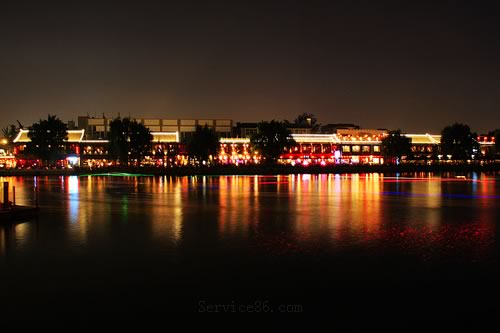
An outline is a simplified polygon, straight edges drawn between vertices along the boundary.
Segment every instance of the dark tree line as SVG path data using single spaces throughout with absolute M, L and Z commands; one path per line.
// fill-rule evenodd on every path
M 441 153 L 446 156 L 450 155 L 452 160 L 468 160 L 473 158 L 473 156 L 478 156 L 479 148 L 479 143 L 475 139 L 478 134 L 472 133 L 468 125 L 456 123 L 446 127 L 442 130 L 441 137 Z
M 477 133 L 472 133 L 469 126 L 464 124 L 456 123 L 444 128 L 441 133 L 441 140 L 439 150 L 444 159 L 459 160 L 465 161 L 479 158 L 481 153 L 479 149 L 480 147 L 479 143 L 476 139 Z M 391 131 L 382 139 L 382 152 L 384 156 L 390 160 L 401 160 L 402 156 L 411 156 L 411 141 L 402 135 L 400 130 Z M 494 132 L 496 136 L 495 142 L 496 148 L 494 154 L 499 151 L 499 145 L 498 140 L 499 130 Z M 493 137 L 493 131 L 489 134 Z
M 200 163 L 213 164 L 215 160 L 214 158 L 218 155 L 219 144 L 219 140 L 214 130 L 205 125 L 206 126 L 197 126 L 195 131 L 188 141 L 186 146 L 187 150 L 189 156 L 193 158 Z
M 381 152 L 385 159 L 393 163 L 399 164 L 403 156 L 407 156 L 411 154 L 411 139 L 403 135 L 400 129 L 396 130 L 387 132 L 389 133 L 382 139 L 381 148 Z
M 296 119 L 294 121 L 295 124 L 301 126 L 308 127 L 311 129 L 311 133 L 319 133 L 321 128 L 321 125 L 318 121 L 314 114 L 310 113 L 303 113 L 299 115 L 298 115 Z
M 284 150 L 294 144 L 295 142 L 291 135 L 291 133 L 284 122 L 272 120 L 269 122 L 263 121 L 259 123 L 257 132 L 251 138 L 251 144 L 254 150 L 257 150 L 265 160 L 264 161 L 268 163 L 272 163 L 276 162 L 280 155 L 284 153 Z
M 123 165 L 128 165 L 132 162 L 134 164 L 140 163 L 144 156 L 151 152 L 152 146 L 152 136 L 150 130 L 142 124 L 128 118 L 115 118 L 110 123 L 110 130 L 108 136 L 108 150 L 110 157 L 116 161 L 118 161 Z
M 42 160 L 44 164 L 51 165 L 56 161 L 63 158 L 66 151 L 66 146 L 65 142 L 68 138 L 67 125 L 54 115 L 48 115 L 47 119 L 35 123 L 30 127 L 28 135 L 31 141 L 28 145 L 28 151 Z
M 2 134 L 3 138 L 7 141 L 7 144 L 11 145 L 18 134 L 19 131 L 18 128 L 14 125 L 13 124 L 2 128 Z

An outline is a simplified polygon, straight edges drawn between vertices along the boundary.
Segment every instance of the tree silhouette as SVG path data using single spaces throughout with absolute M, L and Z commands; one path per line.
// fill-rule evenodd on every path
M 144 157 L 151 152 L 152 148 L 152 136 L 150 130 L 143 125 L 133 120 L 130 124 L 130 157 L 140 163 Z
M 258 151 L 269 163 L 275 162 L 284 151 L 285 148 L 295 144 L 295 142 L 291 135 L 291 133 L 284 123 L 273 120 L 269 122 L 265 121 L 259 122 L 257 132 L 251 138 L 251 142 L 253 149 Z
M 28 146 L 29 151 L 42 160 L 46 164 L 50 165 L 55 161 L 64 157 L 63 155 L 66 151 L 65 142 L 68 138 L 67 129 L 67 125 L 54 115 L 48 115 L 47 120 L 41 120 L 38 122 L 33 124 L 29 130 L 28 136 L 31 141 Z
M 470 130 L 469 126 L 462 124 L 457 123 L 446 127 L 442 130 L 441 143 L 441 151 L 443 155 L 451 155 L 451 158 L 455 160 L 466 160 L 471 158 L 474 153 L 474 149 L 478 149 L 478 143 L 474 139 L 473 135 Z
M 151 152 L 152 146 L 152 136 L 148 128 L 134 120 L 130 120 L 130 118 L 115 118 L 110 123 L 110 130 L 108 136 L 108 148 L 109 154 L 112 159 L 116 160 L 125 165 L 129 165 L 130 160 L 136 161 L 139 165 L 144 156 Z
M 382 154 L 386 160 L 398 163 L 403 156 L 408 156 L 411 152 L 411 140 L 407 137 L 402 134 L 400 129 L 396 130 L 387 132 L 389 133 L 382 139 L 381 146 L 381 150 Z
M 2 129 L 2 135 L 4 139 L 6 139 L 8 144 L 12 144 L 14 139 L 15 139 L 18 134 L 18 130 L 16 126 L 12 124 L 3 128 Z
M 214 130 L 210 128 L 206 125 L 202 127 L 198 125 L 195 131 L 191 137 L 188 141 L 186 147 L 188 155 L 189 156 L 196 159 L 200 162 L 205 161 L 209 161 L 210 155 L 214 156 L 218 154 L 217 153 L 219 145 L 219 141 L 217 136 Z
M 311 132 L 314 133 L 318 133 L 320 132 L 321 124 L 317 123 L 317 118 L 311 113 L 303 113 L 299 115 L 298 115 L 296 119 L 294 121 L 295 124 L 311 128 Z

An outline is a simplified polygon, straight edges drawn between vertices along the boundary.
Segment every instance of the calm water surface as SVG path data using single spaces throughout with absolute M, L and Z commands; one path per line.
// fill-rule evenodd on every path
M 369 313 L 389 298 L 394 299 L 386 305 L 396 310 L 401 304 L 416 305 L 400 295 L 406 293 L 432 307 L 439 294 L 446 295 L 447 307 L 460 303 L 460 313 L 482 308 L 469 308 L 469 302 L 484 304 L 482 296 L 496 292 L 496 232 L 500 214 L 500 174 L 470 174 L 466 180 L 456 178 L 452 175 L 421 174 L 390 176 L 379 174 L 339 175 L 235 176 L 168 178 L 150 177 L 72 177 L 2 178 L 16 186 L 18 204 L 34 204 L 33 187 L 36 182 L 39 189 L 40 216 L 37 221 L 0 226 L 0 276 L 2 298 L 11 305 L 8 317 L 45 319 L 56 313 L 70 319 L 112 318 L 116 320 L 142 315 L 161 317 L 173 311 L 199 312 L 199 301 L 226 303 L 231 301 L 252 302 L 258 299 L 276 303 L 302 304 L 304 312 L 328 311 L 342 314 L 342 318 Z M 13 310 L 24 307 L 23 315 Z

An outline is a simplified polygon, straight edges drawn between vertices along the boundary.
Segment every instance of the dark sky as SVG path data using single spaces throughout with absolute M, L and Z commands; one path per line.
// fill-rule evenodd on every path
M 78 115 L 116 116 L 120 112 L 122 116 L 174 118 L 231 118 L 237 121 L 254 121 L 276 119 L 292 119 L 301 112 L 313 112 L 321 123 L 352 122 L 368 128 L 400 128 L 408 132 L 439 132 L 442 127 L 455 121 L 469 124 L 473 130 L 481 132 L 500 127 L 500 18 L 495 8 L 478 1 L 394 1 L 297 2 L 235 1 L 226 2 L 206 1 L 198 3 L 188 1 L 164 2 L 134 1 L 103 5 L 103 1 L 26 2 L 13 0 L 11 5 L 1 4 L 0 12 L 0 125 L 14 124 L 17 118 L 27 126 L 50 112 L 65 120 L 76 119 Z

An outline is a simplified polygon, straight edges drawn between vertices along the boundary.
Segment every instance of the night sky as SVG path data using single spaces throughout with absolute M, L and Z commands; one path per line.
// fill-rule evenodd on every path
M 275 119 L 293 119 L 301 112 L 313 112 L 321 123 L 350 122 L 369 128 L 400 128 L 408 132 L 438 132 L 446 125 L 456 121 L 469 124 L 474 131 L 483 132 L 500 127 L 500 18 L 496 9 L 478 1 L 457 2 L 449 1 L 416 2 L 398 1 L 389 3 L 352 1 L 338 2 L 204 1 L 201 5 L 191 1 L 133 2 L 122 1 L 113 5 L 87 1 L 37 2 L 12 1 L 10 5 L 2 4 L 0 10 L 0 126 L 15 123 L 17 118 L 26 126 L 51 112 L 64 120 L 76 120 L 78 115 L 105 116 L 131 116 L 157 118 L 230 118 L 236 121 L 255 121 Z

